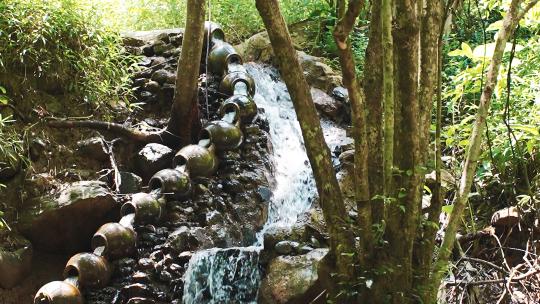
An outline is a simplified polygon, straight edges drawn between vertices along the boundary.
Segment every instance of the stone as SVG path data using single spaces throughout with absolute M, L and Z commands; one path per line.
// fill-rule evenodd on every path
M 12 233 L 5 235 L 4 234 L 0 236 L 1 241 L 0 244 L 0 287 L 7 289 L 14 287 L 20 283 L 29 275 L 32 266 L 33 250 L 32 244 L 22 236 Z
M 158 42 L 160 43 L 155 43 L 153 46 L 154 53 L 157 55 L 162 55 L 168 51 L 173 50 L 174 48 L 174 46 L 170 44 L 165 43 L 161 41 Z
M 155 300 L 147 298 L 139 297 L 135 297 L 130 299 L 127 301 L 127 304 L 154 304 L 156 303 Z
M 344 120 L 344 108 L 342 102 L 339 101 L 333 98 L 320 89 L 315 88 L 311 88 L 311 93 L 315 106 L 319 113 L 328 118 L 336 122 L 340 122 Z
M 141 46 L 145 44 L 150 43 L 159 39 L 164 33 L 168 36 L 179 36 L 183 35 L 184 29 L 180 28 L 171 28 L 169 29 L 164 29 L 145 31 L 127 31 L 121 32 L 122 39 L 129 42 L 129 45 L 137 46 Z
M 77 142 L 77 151 L 80 155 L 100 161 L 109 161 L 109 155 L 103 141 L 100 137 L 93 137 L 88 139 L 82 140 Z
M 241 44 L 235 47 L 237 51 L 243 58 L 245 62 L 254 61 L 258 61 L 268 63 L 272 61 L 274 55 L 270 41 L 267 32 L 261 32 L 249 38 Z
M 166 81 L 169 76 L 169 72 L 163 69 L 162 69 L 155 71 L 152 75 L 151 79 L 157 82 L 161 85 L 163 85 Z
M 299 243 L 298 242 L 288 241 L 279 241 L 275 246 L 275 252 L 281 255 L 286 255 L 290 254 L 296 249 L 298 249 L 299 245 Z
M 293 303 L 325 303 L 324 297 L 320 302 L 311 302 L 323 291 L 318 274 L 318 270 L 322 265 L 322 261 L 328 252 L 328 249 L 316 249 L 304 255 L 292 256 L 279 256 L 271 260 L 267 268 L 267 274 L 262 280 L 259 292 L 259 303 L 274 303 L 278 304 Z
M 106 183 L 97 181 L 81 181 L 70 184 L 64 185 L 58 193 L 31 200 L 30 206 L 21 213 L 18 227 L 22 234 L 29 239 L 36 248 L 52 252 L 69 252 L 82 251 L 88 248 L 90 239 L 101 225 L 115 220 L 119 212 L 119 205 Z
M 129 285 L 122 288 L 121 293 L 124 296 L 128 298 L 137 297 L 142 297 L 149 296 L 153 293 L 152 292 L 148 286 L 140 283 L 136 283 Z
M 119 188 L 121 194 L 128 194 L 140 192 L 142 188 L 142 178 L 134 173 L 121 171 L 120 174 L 121 182 Z
M 157 81 L 151 80 L 145 84 L 143 88 L 148 91 L 152 93 L 157 93 L 160 89 L 161 86 L 160 85 Z
M 141 149 L 135 158 L 135 165 L 137 173 L 143 178 L 143 181 L 147 181 L 157 172 L 165 168 L 170 167 L 174 155 L 174 151 L 168 147 L 160 144 L 154 143 L 150 143 Z
M 155 54 L 153 49 L 152 45 L 144 45 L 142 48 L 142 52 L 145 56 L 150 57 L 154 55 Z
M 349 98 L 348 91 L 347 89 L 341 86 L 340 86 L 333 88 L 331 95 L 333 97 L 339 101 L 343 102 L 348 103 Z
M 518 224 L 521 218 L 520 212 L 518 208 L 514 206 L 502 209 L 494 213 L 491 219 L 491 225 L 495 227 L 510 227 Z
M 309 55 L 303 52 L 298 52 L 298 58 L 304 71 L 304 74 L 308 83 L 312 86 L 316 88 L 320 89 L 325 92 L 331 92 L 334 88 L 342 85 L 342 80 L 340 75 L 334 71 L 331 67 L 324 63 L 324 59 L 322 58 Z
M 213 210 L 215 211 L 208 212 L 206 215 L 206 221 L 207 225 L 211 225 L 223 223 L 223 217 L 220 212 Z

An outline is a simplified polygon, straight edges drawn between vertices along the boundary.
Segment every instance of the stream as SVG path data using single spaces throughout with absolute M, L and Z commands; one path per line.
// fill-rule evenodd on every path
M 247 304 L 256 303 L 261 276 L 259 261 L 259 253 L 262 249 L 264 232 L 273 226 L 290 227 L 296 222 L 299 215 L 309 210 L 316 195 L 316 186 L 305 150 L 301 132 L 292 103 L 285 84 L 281 80 L 276 68 L 249 62 L 245 66 L 257 85 L 255 99 L 257 106 L 263 109 L 269 123 L 271 140 L 273 147 L 274 176 L 276 181 L 269 209 L 268 219 L 262 230 L 257 235 L 257 241 L 250 247 L 216 248 L 199 251 L 191 258 L 185 276 L 183 304 L 203 304 L 232 303 Z M 321 120 L 326 140 L 332 150 L 346 138 L 345 131 L 328 121 Z

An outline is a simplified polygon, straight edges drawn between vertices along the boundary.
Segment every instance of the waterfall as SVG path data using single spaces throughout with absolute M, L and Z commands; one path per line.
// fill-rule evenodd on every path
M 245 64 L 248 73 L 254 78 L 256 85 L 255 101 L 258 107 L 263 108 L 269 123 L 270 137 L 273 146 L 274 174 L 276 182 L 269 208 L 268 220 L 264 227 L 257 235 L 257 242 L 252 247 L 219 249 L 215 248 L 198 252 L 191 258 L 185 277 L 183 304 L 205 304 L 230 303 L 247 304 L 256 303 L 261 274 L 259 270 L 258 256 L 262 246 L 262 239 L 265 231 L 272 226 L 291 227 L 296 221 L 298 216 L 309 209 L 316 193 L 315 183 L 305 150 L 301 132 L 291 100 L 286 87 L 275 68 L 254 63 Z M 330 147 L 336 146 L 345 137 L 344 130 L 324 120 L 322 124 L 326 139 Z

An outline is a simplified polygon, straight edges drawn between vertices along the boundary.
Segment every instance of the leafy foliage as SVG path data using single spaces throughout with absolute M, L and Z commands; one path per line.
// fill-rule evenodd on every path
M 125 85 L 128 73 L 133 60 L 120 45 L 120 35 L 102 26 L 102 17 L 94 7 L 81 1 L 67 0 L 5 0 L 0 3 L 0 67 L 5 74 L 14 74 L 38 79 L 40 83 L 53 84 L 61 90 L 82 95 L 86 101 L 95 102 L 104 98 L 109 98 L 125 92 Z

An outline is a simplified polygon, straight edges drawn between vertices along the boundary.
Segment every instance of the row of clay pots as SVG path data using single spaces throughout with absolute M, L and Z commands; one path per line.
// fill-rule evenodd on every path
M 137 193 L 121 207 L 121 220 L 117 223 L 107 223 L 100 227 L 91 240 L 93 252 L 76 254 L 67 262 L 63 275 L 65 281 L 54 281 L 43 286 L 37 293 L 34 300 L 34 304 L 82 304 L 83 300 L 80 290 L 84 288 L 100 288 L 107 285 L 111 277 L 110 261 L 132 255 L 135 251 L 137 237 L 133 226 L 155 223 L 161 218 L 166 200 L 185 199 L 191 192 L 193 178 L 212 176 L 218 168 L 216 152 L 237 149 L 243 143 L 243 133 L 240 127 L 242 123 L 250 122 L 257 114 L 257 108 L 253 100 L 255 89 L 254 81 L 242 65 L 242 59 L 230 44 L 224 42 L 224 33 L 217 24 L 208 22 L 205 25 L 206 29 L 205 42 L 209 39 L 212 46 L 209 56 L 209 68 L 215 76 L 222 77 L 220 92 L 230 97 L 224 101 L 220 109 L 222 119 L 208 123 L 201 131 L 199 144 L 185 146 L 177 152 L 172 163 L 173 169 L 165 169 L 158 172 L 149 180 L 150 193 Z

